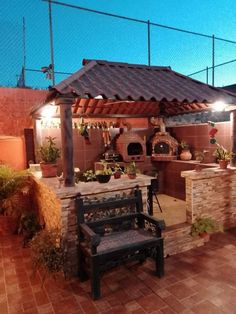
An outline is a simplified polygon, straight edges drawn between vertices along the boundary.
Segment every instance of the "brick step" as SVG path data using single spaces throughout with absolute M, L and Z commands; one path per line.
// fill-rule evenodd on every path
M 175 226 L 167 227 L 166 229 L 163 233 L 164 241 L 164 255 L 167 256 L 173 255 L 182 252 L 204 245 L 204 243 L 203 239 L 199 238 L 193 238 L 190 234 L 191 229 L 191 225 L 186 223 L 182 223 L 184 224 L 173 225 Z

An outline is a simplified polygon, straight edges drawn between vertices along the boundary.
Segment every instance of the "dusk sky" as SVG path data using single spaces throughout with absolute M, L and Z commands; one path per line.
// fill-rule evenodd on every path
M 72 73 L 81 68 L 83 58 L 143 64 L 148 64 L 147 43 L 147 25 L 65 7 L 53 4 L 52 8 L 54 43 L 55 71 L 59 71 Z M 67 0 L 62 2 L 88 8 L 138 19 L 205 34 L 228 39 L 236 42 L 235 26 L 236 0 L 178 0 L 165 0 L 161 1 L 153 0 L 80 0 Z M 0 72 L 0 86 L 15 86 L 17 77 L 20 73 L 23 62 L 22 20 L 25 16 L 26 26 L 26 68 L 38 70 L 43 66 L 50 64 L 50 59 L 48 3 L 40 0 L 13 0 L 9 1 L 1 1 L 0 8 L 1 27 L 0 32 L 1 44 L 0 55 L 1 59 Z M 151 65 L 171 66 L 173 70 L 188 75 L 192 73 L 212 66 L 212 39 L 151 26 Z M 215 40 L 215 65 L 236 59 L 236 44 Z M 222 86 L 236 83 L 236 61 L 228 65 L 216 68 L 215 73 L 215 86 Z M 45 79 L 45 74 L 26 71 L 26 82 L 29 86 L 45 88 L 52 83 Z M 206 72 L 191 77 L 206 82 Z M 67 75 L 56 75 L 56 83 L 60 82 Z M 209 82 L 211 85 L 211 71 L 209 71 Z

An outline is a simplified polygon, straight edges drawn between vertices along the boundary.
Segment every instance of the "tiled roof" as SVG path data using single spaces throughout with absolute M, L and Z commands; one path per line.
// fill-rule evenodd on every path
M 144 116 L 148 116 L 161 114 L 166 115 L 173 115 L 196 111 L 209 110 L 209 105 L 220 100 L 229 104 L 236 104 L 236 94 L 227 91 L 220 88 L 216 88 L 185 76 L 172 70 L 168 67 L 150 66 L 124 63 L 112 62 L 97 60 L 83 60 L 84 67 L 63 81 L 52 88 L 48 96 L 48 100 L 60 95 L 65 95 L 72 94 L 78 98 L 73 110 L 74 114 L 98 115 L 119 114 L 136 116 L 140 115 Z

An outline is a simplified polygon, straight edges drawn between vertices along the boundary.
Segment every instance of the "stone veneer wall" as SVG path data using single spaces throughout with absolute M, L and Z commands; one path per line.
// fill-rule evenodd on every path
M 232 169 L 224 170 L 220 170 L 218 167 L 213 169 L 206 169 L 198 173 L 191 171 L 182 172 L 182 176 L 186 177 L 186 193 L 187 215 L 187 222 L 190 223 L 194 222 L 197 217 L 211 217 L 222 224 L 225 229 L 229 228 L 236 225 L 236 171 Z

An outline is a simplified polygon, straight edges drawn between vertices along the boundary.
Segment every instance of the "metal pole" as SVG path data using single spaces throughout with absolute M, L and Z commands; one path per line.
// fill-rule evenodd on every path
M 209 70 L 207 65 L 206 70 L 206 82 L 208 85 L 208 79 L 209 71 L 207 70 Z
M 152 65 L 151 64 L 151 55 L 150 40 L 150 20 L 147 21 L 148 31 L 148 66 Z
M 50 47 L 51 59 L 52 71 L 52 75 L 51 80 L 52 78 L 52 84 L 55 85 L 55 81 L 54 68 L 54 56 L 53 41 L 53 37 L 52 20 L 52 15 L 51 0 L 48 1 L 49 9 L 49 20 L 50 36 Z
M 25 78 L 26 78 L 25 76 L 26 72 L 25 74 L 26 64 L 26 34 L 25 23 L 25 19 L 23 16 L 23 66 L 22 70 L 23 80 L 23 85 L 25 88 Z
M 214 83 L 215 76 L 215 72 L 214 74 L 215 68 L 215 37 L 216 36 L 212 35 L 212 86 L 214 86 L 215 82 Z

